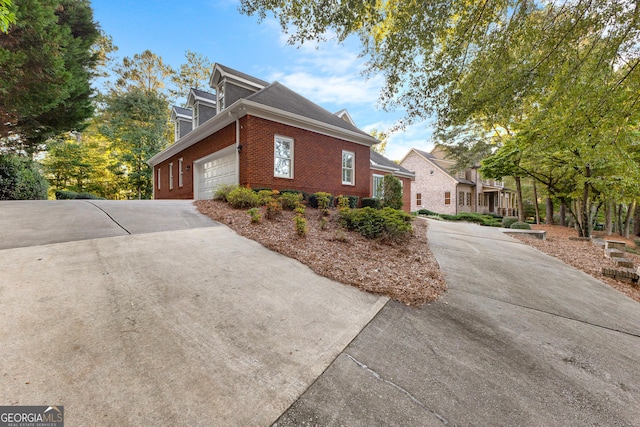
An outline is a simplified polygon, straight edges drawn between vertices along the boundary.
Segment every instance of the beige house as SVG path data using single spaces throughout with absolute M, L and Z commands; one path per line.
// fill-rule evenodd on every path
M 501 181 L 493 180 L 486 180 L 481 178 L 477 167 L 457 172 L 452 171 L 455 161 L 448 159 L 445 151 L 437 146 L 430 152 L 424 151 L 412 148 L 399 164 L 407 169 L 415 172 L 415 179 L 411 187 L 411 211 L 416 211 L 424 209 L 443 214 L 457 214 L 463 212 L 493 213 L 505 216 L 513 216 L 517 214 L 514 192 L 506 188 Z

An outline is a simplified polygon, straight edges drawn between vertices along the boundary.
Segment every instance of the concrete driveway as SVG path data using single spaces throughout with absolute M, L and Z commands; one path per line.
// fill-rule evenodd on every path
M 197 213 L 190 201 L 159 202 L 48 201 L 44 202 L 0 202 L 0 405 L 63 405 L 68 426 L 215 425 L 270 425 L 297 399 L 387 302 L 386 298 L 377 297 L 317 276 L 302 264 L 268 250 Z
M 455 425 L 500 426 L 638 426 L 640 418 L 640 305 L 604 284 L 493 229 L 470 224 L 429 221 L 429 244 L 446 276 L 450 291 L 437 302 L 414 310 L 394 302 L 389 302 L 325 372 L 277 422 L 276 426 L 432 426 Z

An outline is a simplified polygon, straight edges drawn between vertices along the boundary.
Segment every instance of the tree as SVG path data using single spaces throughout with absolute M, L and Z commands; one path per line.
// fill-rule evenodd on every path
M 376 152 L 380 154 L 384 154 L 386 150 L 387 145 L 389 136 L 387 132 L 381 131 L 377 129 L 372 129 L 369 134 L 381 142 L 372 146 L 371 149 Z
M 207 84 L 210 76 L 212 65 L 207 56 L 187 50 L 185 53 L 186 63 L 181 65 L 179 72 L 172 77 L 172 81 L 175 86 L 170 92 L 171 96 L 177 99 L 186 96 L 191 88 L 199 89 Z
M 31 155 L 41 150 L 43 144 L 49 137 L 65 131 L 82 129 L 85 120 L 93 114 L 91 80 L 96 58 L 91 49 L 99 35 L 88 0 L 15 0 L 15 6 L 17 22 L 11 26 L 6 34 L 0 34 L 0 143 L 17 151 Z
M 402 209 L 403 204 L 402 187 L 400 180 L 392 175 L 388 174 L 384 176 L 382 185 L 383 187 L 383 197 L 382 204 L 384 207 L 388 207 L 399 210 Z
M 112 148 L 121 164 L 125 175 L 130 198 L 147 199 L 152 197 L 152 168 L 146 163 L 151 157 L 167 146 L 169 124 L 168 101 L 160 94 L 140 88 L 132 88 L 129 92 L 119 93 L 112 93 L 106 100 L 107 108 L 104 112 L 104 123 L 100 129 L 103 134 L 112 141 Z
M 12 4 L 11 0 L 0 0 L 0 31 L 5 33 L 8 31 L 9 25 L 15 23 L 16 19 L 15 14 L 12 9 Z
M 166 97 L 166 82 L 176 73 L 169 65 L 165 64 L 162 58 L 149 50 L 146 50 L 140 54 L 135 54 L 133 58 L 125 57 L 120 65 L 116 66 L 113 71 L 116 73 L 117 77 L 113 90 L 120 93 L 131 91 L 138 90 Z

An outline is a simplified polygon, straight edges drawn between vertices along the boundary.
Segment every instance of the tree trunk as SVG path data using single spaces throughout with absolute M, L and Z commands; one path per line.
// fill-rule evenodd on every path
M 554 223 L 553 218 L 553 202 L 550 196 L 548 196 L 546 200 L 546 214 L 545 223 L 548 224 L 552 224 Z
M 540 215 L 537 191 L 536 181 L 534 179 L 533 182 L 533 191 L 534 195 L 535 211 L 535 218 L 536 224 L 540 224 Z
M 590 238 L 591 236 L 590 204 L 590 191 L 590 184 L 591 170 L 589 165 L 585 165 L 585 176 L 587 179 L 584 185 L 583 194 L 583 199 L 581 209 L 581 216 L 582 220 L 580 225 L 579 234 L 580 237 Z
M 623 214 L 623 208 L 624 210 L 623 204 L 619 204 L 617 208 L 617 212 L 616 217 L 617 221 L 616 222 L 616 232 L 620 235 L 624 234 L 623 233 L 623 222 L 622 218 Z
M 518 175 L 515 178 L 516 185 L 517 201 L 518 216 L 518 220 L 521 222 L 525 222 L 524 210 L 521 183 L 521 179 Z
M 633 234 L 636 236 L 640 236 L 640 205 L 636 205 L 634 213 L 634 229 Z
M 561 203 L 559 209 L 559 223 L 560 225 L 565 227 L 567 226 L 566 215 L 566 205 L 565 200 L 561 200 Z
M 610 236 L 611 235 L 613 231 L 613 227 L 612 223 L 613 219 L 612 215 L 613 203 L 610 199 L 606 203 L 605 220 L 605 225 L 606 235 Z
M 630 235 L 630 228 L 632 213 L 635 209 L 635 206 L 636 202 L 632 201 L 630 205 L 628 207 L 625 219 L 624 228 L 624 237 L 629 239 Z

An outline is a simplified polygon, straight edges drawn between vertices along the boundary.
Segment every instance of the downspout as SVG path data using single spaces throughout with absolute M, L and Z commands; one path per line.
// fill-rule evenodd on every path
M 239 119 L 237 116 L 235 120 L 236 134 L 236 184 L 240 185 L 240 152 L 241 148 L 240 143 L 240 128 Z

